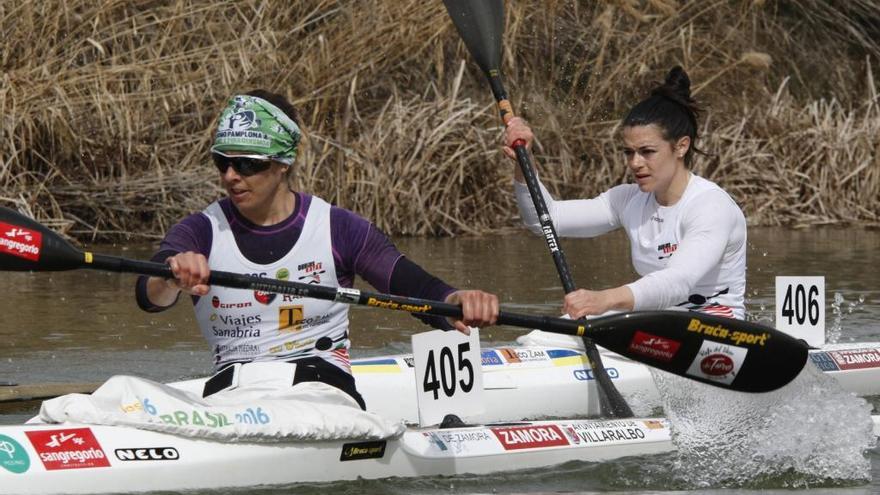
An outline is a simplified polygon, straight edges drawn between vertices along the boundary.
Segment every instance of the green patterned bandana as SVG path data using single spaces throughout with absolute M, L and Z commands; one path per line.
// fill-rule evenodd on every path
M 301 135 L 300 127 L 280 109 L 262 98 L 246 95 L 236 95 L 231 99 L 221 115 L 211 151 L 225 153 L 231 151 L 262 155 L 287 165 L 292 165 L 296 156 Z

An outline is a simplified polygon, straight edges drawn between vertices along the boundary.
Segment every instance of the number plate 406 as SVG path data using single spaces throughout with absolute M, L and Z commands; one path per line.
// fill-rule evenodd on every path
M 823 276 L 811 277 L 798 277 L 778 276 L 776 280 L 776 328 L 804 341 L 813 346 L 822 346 L 825 342 L 825 282 Z

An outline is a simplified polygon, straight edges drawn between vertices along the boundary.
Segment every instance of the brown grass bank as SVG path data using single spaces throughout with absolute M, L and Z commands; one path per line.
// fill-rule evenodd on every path
M 159 237 L 171 223 L 220 195 L 207 154 L 214 118 L 228 95 L 257 87 L 284 92 L 302 109 L 309 137 L 297 169 L 297 186 L 366 215 L 389 233 L 423 235 L 478 233 L 516 224 L 510 185 L 512 167 L 499 154 L 500 131 L 491 96 L 438 1 L 389 0 L 262 2 L 48 0 L 0 3 L 0 25 L 6 41 L 0 46 L 2 131 L 0 138 L 0 204 L 15 207 L 84 241 Z M 686 66 L 706 107 L 704 148 L 716 154 L 697 163 L 697 170 L 723 185 L 740 202 L 752 224 L 795 225 L 842 223 L 880 225 L 880 114 L 877 79 L 880 65 L 880 0 L 815 0 L 759 1 L 680 0 L 528 1 L 509 2 L 504 61 L 508 86 L 516 107 L 535 127 L 541 140 L 535 151 L 546 183 L 562 197 L 584 197 L 626 180 L 616 137 L 616 118 L 675 62 Z

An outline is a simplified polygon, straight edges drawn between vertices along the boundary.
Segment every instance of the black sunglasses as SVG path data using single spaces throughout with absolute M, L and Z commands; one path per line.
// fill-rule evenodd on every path
M 271 160 L 267 158 L 258 158 L 247 156 L 226 156 L 216 153 L 212 153 L 212 158 L 216 167 L 221 174 L 225 174 L 230 166 L 240 175 L 247 177 L 264 171 L 269 168 L 271 164 Z

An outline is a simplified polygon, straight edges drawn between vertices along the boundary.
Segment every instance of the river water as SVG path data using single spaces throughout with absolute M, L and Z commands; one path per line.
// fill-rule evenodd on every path
M 210 356 L 197 328 L 187 301 L 162 314 L 145 314 L 136 307 L 133 296 L 134 276 L 97 272 L 77 271 L 54 273 L 3 273 L 0 279 L 0 310 L 5 323 L 0 329 L 0 381 L 24 384 L 51 382 L 98 382 L 121 372 L 168 382 L 203 375 L 210 371 Z M 297 493 L 426 493 L 586 493 L 614 491 L 620 493 L 704 493 L 728 495 L 791 488 L 811 494 L 857 494 L 880 493 L 880 447 L 866 451 L 870 479 L 803 480 L 782 473 L 757 485 L 704 482 L 692 483 L 673 473 L 688 469 L 681 459 L 671 455 L 634 458 L 601 464 L 571 463 L 557 468 L 493 476 L 471 476 L 409 480 L 363 481 L 317 485 L 306 485 L 245 491 L 270 495 Z M 880 290 L 876 265 L 880 258 L 880 232 L 857 229 L 820 229 L 796 230 L 752 228 L 749 232 L 747 307 L 749 318 L 774 323 L 774 279 L 776 275 L 825 276 L 827 333 L 839 343 L 880 341 Z M 558 316 L 562 289 L 543 239 L 518 232 L 496 236 L 444 239 L 400 238 L 395 242 L 410 258 L 453 285 L 486 289 L 498 293 L 506 310 Z M 562 240 L 575 280 L 579 287 L 600 288 L 618 285 L 633 279 L 626 238 L 620 232 L 593 240 Z M 430 329 L 406 314 L 364 307 L 351 308 L 353 357 L 408 352 L 410 334 Z M 512 343 L 522 330 L 498 326 L 481 330 L 483 346 Z M 88 246 L 91 251 L 144 259 L 150 255 L 150 246 Z M 36 412 L 32 410 L 0 416 L 0 423 L 15 424 Z

